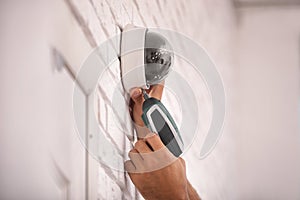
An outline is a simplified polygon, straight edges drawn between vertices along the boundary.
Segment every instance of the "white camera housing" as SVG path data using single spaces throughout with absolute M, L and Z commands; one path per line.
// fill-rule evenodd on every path
M 167 39 L 158 33 L 155 33 L 146 28 L 141 27 L 137 27 L 131 24 L 126 25 L 122 32 L 121 37 L 121 53 L 120 57 L 121 63 L 121 70 L 123 85 L 128 94 L 132 88 L 140 87 L 141 88 L 147 89 L 150 85 L 157 84 L 166 78 L 173 62 L 173 53 L 170 45 Z
M 147 86 L 145 74 L 145 68 L 143 67 L 144 63 L 144 50 L 139 48 L 144 46 L 145 42 L 145 37 L 147 29 L 145 28 L 139 28 L 132 25 L 128 25 L 122 30 L 121 41 L 121 67 L 122 79 L 125 90 L 129 93 L 131 89 L 135 87 L 139 87 L 146 88 Z

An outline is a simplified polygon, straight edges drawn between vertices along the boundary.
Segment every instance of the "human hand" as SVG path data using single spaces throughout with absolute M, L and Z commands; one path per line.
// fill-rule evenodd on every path
M 166 200 L 170 199 L 174 200 L 178 199 L 189 199 L 188 192 L 188 182 L 186 176 L 186 171 L 185 162 L 182 158 L 178 158 L 174 157 L 164 145 L 157 134 L 154 134 L 136 142 L 135 146 L 129 153 L 130 160 L 125 162 L 125 168 L 134 184 L 146 200 L 147 199 L 151 200 L 158 199 L 162 199 Z
M 140 88 L 135 88 L 130 91 L 131 100 L 130 104 L 129 106 L 131 110 L 130 111 L 132 118 L 137 126 L 143 127 L 145 126 L 143 121 L 141 117 L 142 115 L 142 107 L 143 103 L 145 100 L 143 96 L 142 91 Z M 146 90 L 150 97 L 153 97 L 159 100 L 161 100 L 162 95 L 164 87 L 164 82 L 158 84 L 150 86 L 150 88 Z
M 201 200 L 197 193 L 186 178 L 186 170 L 185 161 L 181 158 L 176 158 L 166 147 L 162 142 L 157 134 L 153 134 L 149 135 L 150 130 L 146 128 L 142 119 L 142 107 L 144 100 L 141 88 L 134 88 L 131 92 L 130 112 L 135 124 L 139 140 L 136 143 L 134 148 L 129 153 L 130 160 L 125 162 L 125 168 L 134 184 L 140 192 L 145 198 L 150 200 L 155 199 L 180 199 Z M 164 82 L 157 85 L 151 86 L 147 92 L 151 97 L 161 100 L 164 86 Z

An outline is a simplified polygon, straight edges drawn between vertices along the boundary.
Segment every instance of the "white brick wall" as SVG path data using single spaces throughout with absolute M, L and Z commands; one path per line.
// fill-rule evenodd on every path
M 203 199 L 299 199 L 299 134 L 297 112 L 299 92 L 299 7 L 297 2 L 249 1 L 237 4 L 239 9 L 233 10 L 231 0 L 52 0 L 31 2 L 11 1 L 0 1 L 0 25 L 1 29 L 0 62 L 1 119 L 0 160 L 0 199 L 122 199 L 142 199 L 126 174 L 112 169 L 94 159 L 101 150 L 108 158 L 115 146 L 120 160 L 113 160 L 121 167 L 131 144 L 133 131 L 128 114 L 115 117 L 114 110 L 117 106 L 124 106 L 126 97 L 120 87 L 116 91 L 120 91 L 119 102 L 109 102 L 120 77 L 118 60 L 108 69 L 97 91 L 97 99 L 92 98 L 90 76 L 82 77 L 77 83 L 83 86 L 77 103 L 80 110 L 80 124 L 76 124 L 83 134 L 83 140 L 88 141 L 89 149 L 95 149 L 94 158 L 86 152 L 78 138 L 73 118 L 72 93 L 74 77 L 91 51 L 110 37 L 120 32 L 119 28 L 130 22 L 138 26 L 159 27 L 178 31 L 186 35 L 204 47 L 216 64 L 224 82 L 227 100 L 227 112 L 224 133 L 214 151 L 204 160 L 197 159 L 200 150 L 199 146 L 208 127 L 211 111 L 209 95 L 204 86 L 199 84 L 195 74 L 190 70 L 184 74 L 198 89 L 199 95 L 197 100 L 200 107 L 200 120 L 199 137 L 184 156 L 187 164 L 187 177 Z M 163 101 L 170 110 L 179 125 L 182 119 L 178 103 L 170 100 L 173 94 L 167 91 L 163 95 Z M 187 63 L 177 58 L 174 67 L 179 73 Z M 104 62 L 116 52 L 99 58 Z M 90 120 L 94 115 L 98 116 L 98 124 Z M 91 105 L 96 104 L 97 110 L 87 106 L 87 102 Z M 97 134 L 98 125 L 104 134 Z M 235 13 L 240 21 L 235 23 Z M 108 142 L 103 144 L 105 138 Z M 98 156 L 100 160 L 105 158 Z
M 132 23 L 138 26 L 157 27 L 174 30 L 183 33 L 205 48 L 216 63 L 226 86 L 230 88 L 232 85 L 233 60 L 232 62 L 233 41 L 235 29 L 234 15 L 232 9 L 231 1 L 227 0 L 189 0 L 185 1 L 173 0 L 131 0 L 133 1 L 125 0 L 64 0 L 65 5 L 69 8 L 71 14 L 77 22 L 85 37 L 87 43 L 93 48 L 102 43 L 102 42 L 120 32 L 118 26 L 123 27 L 128 23 Z M 203 161 L 197 159 L 196 155 L 200 150 L 197 145 L 193 145 L 191 149 L 191 153 L 186 155 L 188 170 L 188 175 L 192 183 L 203 198 L 214 199 L 220 199 L 229 198 L 222 187 L 230 175 L 230 172 L 223 174 L 215 174 L 221 166 L 227 168 L 222 170 L 229 171 L 233 168 L 225 162 L 234 147 L 231 141 L 221 142 L 211 156 Z M 112 144 L 116 146 L 121 155 L 125 158 L 131 146 L 128 138 L 133 135 L 129 115 L 117 117 L 118 123 L 120 123 L 121 127 L 116 126 L 113 103 L 109 102 L 113 94 L 116 84 L 120 81 L 119 64 L 117 60 L 105 73 L 104 77 L 99 84 L 98 93 L 98 100 L 95 101 L 98 107 L 97 115 L 101 129 Z M 90 197 L 101 199 L 133 199 L 142 197 L 136 196 L 136 192 L 128 177 L 122 172 L 113 171 L 105 169 L 104 165 L 96 165 L 100 167 L 97 171 L 97 187 L 98 195 L 89 194 Z M 224 160 L 215 160 L 214 154 L 221 153 Z M 167 105 L 171 105 L 169 99 L 168 94 L 164 97 Z M 201 100 L 202 105 L 208 105 L 206 97 Z M 203 130 L 204 131 L 210 120 L 205 119 Z M 62 51 L 62 54 L 68 53 L 70 50 Z M 223 149 L 227 149 L 226 154 L 222 153 Z M 175 114 L 175 119 L 180 119 L 180 117 Z M 75 59 L 70 56 L 66 56 L 71 60 Z M 96 190 L 88 190 L 92 193 Z M 216 181 L 221 184 L 215 184 Z M 120 87 L 121 94 L 123 91 Z M 77 66 L 80 65 L 77 61 Z M 101 58 L 105 60 L 108 58 Z

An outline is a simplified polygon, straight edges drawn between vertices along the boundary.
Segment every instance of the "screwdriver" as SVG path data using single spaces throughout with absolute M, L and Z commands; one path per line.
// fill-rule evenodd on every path
M 166 108 L 161 101 L 155 98 L 149 96 L 145 89 L 142 88 L 142 92 L 145 100 L 142 107 L 143 111 L 142 118 L 145 124 L 152 132 L 157 133 L 164 144 L 170 151 L 174 156 L 178 157 L 183 153 L 184 144 L 181 136 L 174 120 Z

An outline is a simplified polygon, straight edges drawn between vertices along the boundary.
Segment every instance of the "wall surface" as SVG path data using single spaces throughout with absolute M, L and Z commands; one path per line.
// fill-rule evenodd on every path
M 0 145 L 1 149 L 0 154 L 0 199 L 85 199 L 85 151 L 77 137 L 73 118 L 72 97 L 74 82 L 69 74 L 61 68 L 57 68 L 52 59 L 52 48 L 47 39 L 47 35 L 51 29 L 47 21 L 49 5 L 40 3 L 32 5 L 20 2 L 1 2 L 0 10 L 1 42 L 0 52 L 1 57 L 0 80 L 0 89 L 1 93 L 0 108 L 1 112 L 0 117 Z M 84 103 L 84 93 L 80 97 L 82 102 L 81 109 L 85 110 Z M 85 121 L 84 115 L 79 126 L 84 127 Z M 70 28 L 72 24 L 64 24 Z
M 238 181 L 236 171 L 237 153 L 236 149 L 237 121 L 236 93 L 237 87 L 235 55 L 236 24 L 233 4 L 228 0 L 189 0 L 185 1 L 163 0 L 150 1 L 142 0 L 55 0 L 37 3 L 33 6 L 25 3 L 1 1 L 1 70 L 1 101 L 0 105 L 1 109 L 1 152 L 1 199 L 67 199 L 142 199 L 124 172 L 115 171 L 96 160 L 97 154 L 89 155 L 83 146 L 83 140 L 88 147 L 101 149 L 102 140 L 107 139 L 117 149 L 120 157 L 125 160 L 131 146 L 130 137 L 134 134 L 127 114 L 120 128 L 116 127 L 114 106 L 109 102 L 120 74 L 118 61 L 112 64 L 96 91 L 97 98 L 93 100 L 90 78 L 86 77 L 76 81 L 74 79 L 82 64 L 95 47 L 120 32 L 120 28 L 129 23 L 145 27 L 158 27 L 179 32 L 187 36 L 204 48 L 215 63 L 224 83 L 226 95 L 227 114 L 222 136 L 213 152 L 202 161 L 198 157 L 200 150 L 199 146 L 209 126 L 211 115 L 211 107 L 209 94 L 205 89 L 204 82 L 194 84 L 201 96 L 198 103 L 201 108 L 199 135 L 184 157 L 186 159 L 188 178 L 203 199 L 237 199 Z M 73 118 L 72 98 L 74 82 L 83 89 L 78 104 L 81 114 L 81 123 L 77 124 L 77 129 L 84 134 L 79 137 Z M 163 100 L 173 113 L 176 120 L 181 121 L 180 110 L 173 109 L 177 104 L 171 101 L 172 94 L 166 90 Z M 184 71 L 186 63 L 178 59 L 175 69 L 189 77 L 194 77 L 191 71 Z M 98 116 L 98 125 L 89 121 L 94 115 Z M 103 138 L 98 135 L 97 126 L 105 133 Z M 98 110 L 90 107 L 95 103 Z M 125 94 L 121 100 L 125 102 Z M 107 57 L 99 58 L 105 61 Z M 20 192 L 14 192 L 16 188 Z
M 298 110 L 299 104 L 299 93 L 300 73 L 299 75 L 300 55 L 300 28 L 299 24 L 300 14 L 300 10 L 299 6 L 278 5 L 270 3 L 265 6 L 246 7 L 238 9 L 238 13 L 239 19 L 238 36 L 238 62 L 239 70 L 238 75 L 239 79 L 239 103 L 240 107 L 239 122 L 239 134 L 236 138 L 238 142 L 239 177 L 240 188 L 239 193 L 239 199 L 300 199 L 299 189 L 300 185 L 299 170 L 300 159 L 299 116 Z
M 209 96 L 203 88 L 203 83 L 194 83 L 203 94 L 198 102 L 203 108 L 201 118 L 202 125 L 198 134 L 202 135 L 194 143 L 184 157 L 187 161 L 189 179 L 203 198 L 212 199 L 234 199 L 233 190 L 237 188 L 233 177 L 235 157 L 234 151 L 235 145 L 233 140 L 234 134 L 233 130 L 235 126 L 231 119 L 234 115 L 233 97 L 235 88 L 234 81 L 234 63 L 233 58 L 235 30 L 235 19 L 232 5 L 230 1 L 143 1 L 71 1 L 66 1 L 73 11 L 90 44 L 94 47 L 120 31 L 118 26 L 123 27 L 128 23 L 132 23 L 137 26 L 148 27 L 158 27 L 177 31 L 187 36 L 205 48 L 215 63 L 223 79 L 227 96 L 228 114 L 224 129 L 226 137 L 222 138 L 213 153 L 203 161 L 198 158 L 200 150 L 199 146 L 209 125 L 210 111 Z M 123 153 L 119 154 L 126 159 L 127 153 L 130 149 L 130 143 L 126 135 L 132 135 L 132 127 L 127 124 L 131 122 L 128 115 L 122 117 L 122 123 L 115 121 L 114 105 L 111 100 L 120 78 L 119 64 L 117 60 L 104 75 L 104 78 L 99 83 L 97 104 L 99 109 L 97 114 L 100 126 L 107 140 L 111 141 L 113 145 Z M 112 195 L 116 198 L 135 198 L 136 192 L 127 177 L 120 179 L 123 175 L 118 172 L 111 172 L 101 165 L 98 171 L 99 176 L 98 185 L 99 190 L 98 197 L 105 199 Z M 162 101 L 174 111 L 175 119 L 180 119 L 181 112 L 177 112 L 171 100 L 171 94 L 166 91 Z M 187 77 L 192 77 L 192 71 L 186 71 L 184 67 L 180 68 L 184 63 L 178 59 L 175 67 L 179 73 L 185 73 Z M 101 141 L 94 134 L 89 142 L 101 146 Z M 230 179 L 233 184 L 226 184 Z M 95 192 L 92 188 L 91 195 Z M 96 185 L 94 180 L 92 185 Z M 138 194 L 137 198 L 141 198 Z
M 90 1 L 66 0 L 65 3 L 76 20 L 90 46 L 95 47 L 116 34 L 120 33 L 119 27 L 124 27 L 127 23 L 132 23 L 137 26 L 150 27 L 158 27 L 177 31 L 189 37 L 207 50 L 215 63 L 223 79 L 228 99 L 228 109 L 232 110 L 228 116 L 223 132 L 228 136 L 221 139 L 214 152 L 204 160 L 199 160 L 197 156 L 200 150 L 198 139 L 185 156 L 187 163 L 189 179 L 203 198 L 214 199 L 234 198 L 235 183 L 227 185 L 228 180 L 235 179 L 231 175 L 234 171 L 234 152 L 233 131 L 227 131 L 234 129 L 234 123 L 230 119 L 234 113 L 233 109 L 234 73 L 234 64 L 233 60 L 235 25 L 233 8 L 230 1 L 150 1 Z M 99 88 L 98 95 L 98 108 L 99 124 L 107 139 L 113 143 L 121 152 L 120 156 L 126 156 L 130 148 L 130 143 L 126 135 L 132 135 L 132 127 L 128 126 L 130 119 L 126 115 L 120 131 L 116 125 L 113 114 L 113 107 L 109 101 L 115 88 L 114 84 L 119 81 L 119 64 L 117 60 L 108 71 Z M 104 165 L 99 165 L 94 159 L 89 159 L 89 197 L 93 199 L 98 198 L 102 199 L 141 198 L 137 193 L 126 175 L 121 172 L 112 171 Z M 60 41 L 56 43 L 57 47 L 71 66 L 79 67 L 80 60 L 73 55 L 79 55 L 77 51 L 66 45 L 62 45 Z M 205 133 L 209 125 L 209 101 L 207 96 L 203 95 L 203 99 L 198 102 L 206 110 L 202 116 L 203 124 L 200 130 Z M 98 146 L 102 144 L 92 127 L 89 136 L 89 143 Z M 164 101 L 167 105 L 172 105 L 167 92 Z M 83 80 L 84 85 L 89 85 L 89 78 Z M 66 37 L 74 38 L 73 33 L 67 33 Z M 180 113 L 174 113 L 175 117 L 180 118 Z M 89 93 L 91 88 L 87 88 Z M 96 181 L 94 177 L 99 177 Z M 100 58 L 105 60 L 108 58 Z
M 115 60 L 105 72 L 94 91 L 92 76 L 83 76 L 75 80 L 81 66 L 95 48 L 111 37 L 121 32 L 121 28 L 130 23 L 138 26 L 163 28 L 179 32 L 187 36 L 205 49 L 216 65 L 224 84 L 226 96 L 226 117 L 222 136 L 211 154 L 203 160 L 199 159 L 200 147 L 210 124 L 212 112 L 211 99 L 204 82 L 194 75 L 193 71 L 185 70 L 188 65 L 186 61 L 176 58 L 174 69 L 187 78 L 197 92 L 200 122 L 198 132 L 194 142 L 183 156 L 187 162 L 187 177 L 203 199 L 217 200 L 224 199 L 236 200 L 245 199 L 299 199 L 300 177 L 299 98 L 300 14 L 299 1 L 289 0 L 241 0 L 232 2 L 228 0 L 110 0 L 51 0 L 31 3 L 18 1 L 0 1 L 0 131 L 0 199 L 142 199 L 125 172 L 114 170 L 101 161 L 104 153 L 108 158 L 112 153 L 117 156 L 115 161 L 118 166 L 122 167 L 135 137 L 128 113 L 116 118 L 116 106 L 126 106 L 127 96 L 119 85 L 120 77 L 119 61 Z M 169 109 L 179 125 L 182 120 L 179 101 L 171 99 L 177 96 L 166 88 L 162 100 Z M 97 69 L 97 62 L 106 62 L 111 57 L 117 57 L 119 52 L 113 51 L 101 57 L 95 57 L 95 62 L 91 62 Z M 79 87 L 80 91 L 75 102 L 73 96 L 74 86 Z M 73 110 L 75 106 L 79 112 L 79 120 L 75 123 Z M 116 98 L 112 98 L 116 90 L 120 95 Z M 96 117 L 97 121 L 91 120 Z

